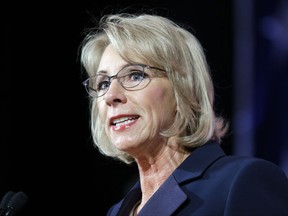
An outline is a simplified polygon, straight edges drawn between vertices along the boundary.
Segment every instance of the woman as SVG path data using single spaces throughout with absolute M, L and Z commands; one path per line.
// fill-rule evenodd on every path
M 121 160 L 126 163 L 136 163 L 139 171 L 139 180 L 120 202 L 111 207 L 107 215 L 186 215 L 288 215 L 288 181 L 284 173 L 276 165 L 261 159 L 232 156 L 226 156 L 220 146 L 221 140 L 229 128 L 224 120 L 213 111 L 214 90 L 209 70 L 201 45 L 191 33 L 170 20 L 161 16 L 145 14 L 140 15 L 124 14 L 116 14 L 102 17 L 98 28 L 88 34 L 81 47 L 81 62 L 89 77 L 83 83 L 91 97 L 91 129 L 94 142 L 102 154 Z

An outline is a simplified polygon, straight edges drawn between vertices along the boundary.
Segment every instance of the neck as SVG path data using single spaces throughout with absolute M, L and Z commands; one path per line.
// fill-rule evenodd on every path
M 138 208 L 138 212 L 151 197 L 159 188 L 163 183 L 173 172 L 188 156 L 191 152 L 186 152 L 178 148 L 174 148 L 170 145 L 165 145 L 165 148 L 155 156 L 146 157 L 141 159 L 136 159 L 138 166 L 141 186 L 142 194 L 142 200 Z

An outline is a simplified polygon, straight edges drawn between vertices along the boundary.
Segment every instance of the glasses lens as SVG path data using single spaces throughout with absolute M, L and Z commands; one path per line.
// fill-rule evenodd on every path
M 84 84 L 88 93 L 93 97 L 99 97 L 105 94 L 107 91 L 109 87 L 109 78 L 108 76 L 99 74 L 100 75 L 98 75 L 88 78 Z
M 135 88 L 135 87 L 142 86 L 142 82 L 146 80 L 145 79 L 149 80 L 147 76 L 145 76 L 144 70 L 144 66 L 140 65 L 129 65 L 121 70 L 118 74 L 118 80 L 122 85 L 124 88 L 134 90 L 134 89 L 134 87 L 136 91 L 139 88 Z M 133 89 L 131 89 L 132 87 Z
M 151 80 L 150 78 L 149 71 L 147 74 L 144 69 L 148 66 L 142 65 L 128 65 L 118 72 L 118 74 L 113 76 L 108 76 L 103 74 L 99 74 L 92 77 L 91 77 L 84 82 L 83 83 L 88 93 L 93 97 L 100 97 L 104 95 L 108 90 L 110 85 L 111 79 L 117 78 L 118 82 L 122 85 L 123 88 L 130 91 L 138 90 L 142 89 L 148 85 Z

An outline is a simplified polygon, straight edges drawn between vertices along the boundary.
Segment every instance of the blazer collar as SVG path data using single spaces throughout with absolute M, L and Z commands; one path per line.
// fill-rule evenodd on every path
M 157 191 L 150 199 L 139 213 L 138 216 L 142 216 L 146 215 L 153 216 L 166 215 L 170 215 L 177 210 L 177 209 L 187 198 L 187 196 L 181 188 L 179 184 L 195 179 L 199 178 L 212 163 L 225 155 L 224 151 L 222 149 L 219 144 L 213 141 L 210 141 L 204 145 L 194 150 L 172 174 L 161 186 Z M 125 216 L 129 215 L 130 210 L 136 203 L 141 197 L 141 190 L 139 180 L 132 188 L 121 202 L 116 205 L 112 211 L 110 215 Z
M 150 215 L 148 216 L 170 215 L 187 199 L 187 195 L 183 191 L 175 180 L 172 175 L 161 185 L 161 186 L 153 196 L 149 200 L 141 210 L 137 216 L 145 216 Z M 114 207 L 109 215 L 126 216 L 130 214 L 130 211 L 137 201 L 141 199 L 141 190 L 139 180 L 129 192 L 123 200 Z M 169 188 L 169 190 L 166 189 Z
M 210 141 L 205 144 L 195 149 L 172 174 L 176 180 L 179 184 L 188 180 L 193 180 L 193 179 L 201 177 L 202 175 L 210 165 L 220 158 L 227 155 L 225 153 L 218 143 L 214 141 Z

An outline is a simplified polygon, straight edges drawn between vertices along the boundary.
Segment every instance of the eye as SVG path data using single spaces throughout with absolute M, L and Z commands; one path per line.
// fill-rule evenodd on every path
M 96 90 L 98 91 L 102 91 L 105 90 L 109 88 L 109 81 L 100 81 L 102 82 L 98 82 L 96 86 Z
M 129 80 L 132 81 L 140 81 L 144 79 L 145 78 L 145 74 L 141 71 L 137 70 L 133 70 L 132 72 L 131 70 L 128 76 Z
M 109 77 L 105 75 L 103 75 L 99 74 L 101 75 L 97 75 L 94 77 L 93 84 L 95 86 L 92 86 L 97 88 L 94 88 L 95 90 L 99 92 L 100 91 L 104 91 L 108 89 L 110 84 L 109 79 Z

